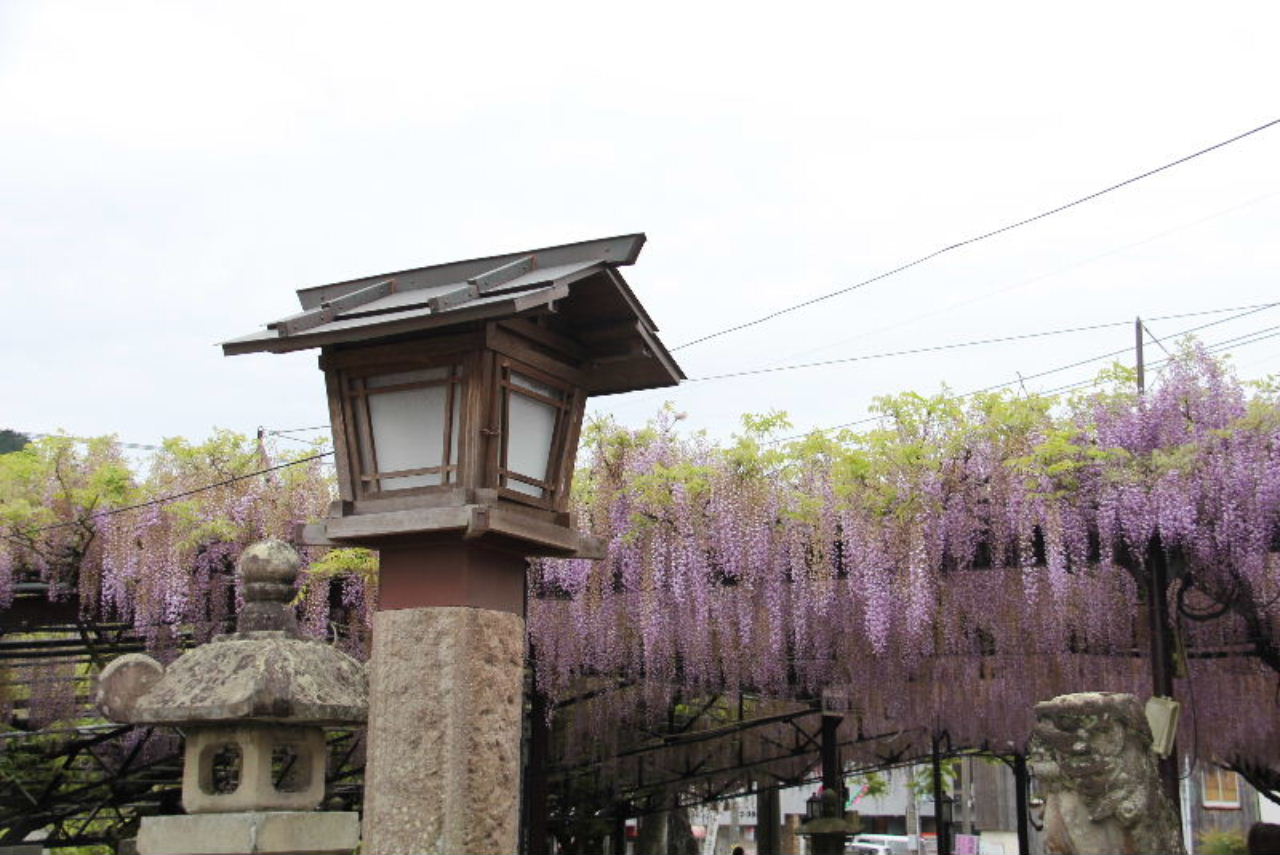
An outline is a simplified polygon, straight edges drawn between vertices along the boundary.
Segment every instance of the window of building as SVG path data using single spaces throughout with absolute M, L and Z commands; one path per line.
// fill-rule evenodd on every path
M 1203 805 L 1208 808 L 1237 809 L 1241 807 L 1239 783 L 1239 777 L 1233 772 L 1215 767 L 1202 770 L 1201 774 Z

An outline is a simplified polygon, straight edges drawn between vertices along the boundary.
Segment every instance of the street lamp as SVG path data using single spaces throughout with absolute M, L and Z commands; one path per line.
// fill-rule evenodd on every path
M 822 816 L 822 798 L 820 793 L 816 791 L 806 800 L 806 818 L 810 820 L 817 819 Z
M 845 812 L 842 795 L 839 789 L 827 788 L 809 798 L 806 803 L 807 821 L 798 828 L 796 834 L 810 838 L 812 855 L 843 855 L 846 840 L 861 830 L 861 820 L 856 812 Z
M 943 794 L 938 804 L 937 831 L 937 837 L 939 842 L 938 849 L 939 853 L 951 853 L 954 848 L 952 844 L 953 838 L 953 826 L 954 799 L 951 795 Z
M 568 495 L 587 397 L 675 385 L 684 375 L 656 336 L 656 327 L 618 270 L 635 262 L 645 237 L 635 234 L 426 267 L 304 289 L 297 293 L 303 310 L 222 345 L 226 355 L 321 348 L 340 495 L 324 519 L 307 526 L 302 537 L 310 544 L 367 546 L 380 552 L 378 607 L 373 626 L 364 851 L 515 851 L 517 793 L 508 783 L 518 775 L 523 682 L 525 569 L 527 556 L 601 557 L 601 543 L 575 527 Z

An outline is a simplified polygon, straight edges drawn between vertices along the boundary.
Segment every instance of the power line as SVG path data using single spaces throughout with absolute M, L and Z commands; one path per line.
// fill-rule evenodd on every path
M 1126 347 L 1063 365 L 1033 374 L 1022 375 L 1020 381 L 1009 381 L 975 390 L 958 397 L 966 397 L 1000 389 L 1022 381 L 1035 379 L 1131 352 L 1131 348 Z M 1194 326 L 1173 334 L 1173 337 L 1182 337 L 1215 326 L 1255 314 L 1277 304 L 1263 304 L 1262 306 L 1222 319 Z M 1164 359 L 1152 364 L 1159 364 L 1169 360 Z M 1219 344 L 1229 343 L 1235 339 L 1230 339 Z
M 1114 321 L 1064 328 L 895 351 L 889 351 L 808 363 L 748 370 L 688 379 L 686 382 L 704 382 L 877 359 L 955 349 L 1126 326 L 1130 321 Z M 1231 317 L 1187 329 L 1172 335 L 1177 337 L 1244 317 L 1269 308 L 1280 306 L 1280 301 L 1158 315 L 1144 319 L 1144 331 L 1169 354 L 1163 343 L 1145 323 L 1235 312 L 1240 312 Z M 1025 375 L 1018 373 L 1018 380 L 983 388 L 957 397 L 965 397 L 1037 378 L 1128 352 L 1128 348 L 1122 348 L 1035 374 Z M 296 428 L 264 430 L 263 434 L 310 446 L 314 442 L 289 436 L 294 433 L 331 429 L 330 424 Z M 53 434 L 16 431 L 32 438 L 61 438 L 88 443 L 92 438 Z M 130 443 L 118 443 L 121 447 L 154 450 L 164 450 L 159 446 Z M 833 429 L 870 421 L 874 418 L 837 425 Z M 1091 381 L 1082 381 L 1062 388 L 1071 388 Z M 1228 344 L 1238 339 L 1230 339 L 1213 346 Z M 1149 364 L 1153 366 L 1169 361 L 1163 359 Z M 240 477 L 247 478 L 259 473 L 251 473 Z M 1257 335 L 1257 331 L 1238 338 Z M 305 462 L 315 458 L 307 458 L 296 462 Z M 216 484 L 204 489 L 211 489 L 222 484 Z M 332 455 L 331 451 L 317 456 Z
M 1172 356 L 1172 354 L 1165 345 L 1162 340 L 1153 333 L 1145 321 L 1139 318 L 1138 322 L 1142 330 L 1143 334 L 1151 339 L 1165 352 L 1166 356 Z
M 1024 376 L 1020 372 L 1017 379 L 987 386 L 949 397 L 953 400 L 960 400 L 1054 374 L 1130 352 L 1131 348 L 1125 347 Z M 1280 304 L 1268 303 L 1255 306 L 1229 317 L 1190 327 L 1167 337 L 1182 337 L 1218 325 L 1240 319 Z M 1269 327 L 1219 342 L 1208 347 L 1209 352 L 1217 352 L 1233 343 L 1280 327 Z M 815 430 L 822 432 L 842 429 L 878 421 L 880 416 L 868 417 Z M 1087 380 L 1049 390 L 1040 394 L 1050 394 L 1094 382 Z M 768 441 L 768 445 L 801 439 L 814 431 L 804 434 L 799 434 Z M 1152 365 L 1168 362 L 1167 358 L 1158 361 Z M 1256 340 L 1258 341 L 1273 337 L 1269 335 Z M 1253 340 L 1243 344 L 1253 344 Z
M 684 343 L 670 349 L 676 351 L 767 322 L 781 316 L 853 291 L 900 273 L 952 251 L 1036 222 L 1110 193 L 1234 143 L 1279 124 L 1280 119 L 1275 119 L 1262 125 L 1107 187 L 1040 213 L 954 243 L 929 253 L 899 266 L 843 288 L 776 310 L 753 320 L 728 327 Z
M 899 319 L 887 325 L 832 342 L 820 344 L 788 355 L 787 359 L 804 356 L 848 342 L 899 329 L 923 319 L 953 312 L 957 309 L 1079 269 L 1095 262 L 1151 243 L 1182 231 L 1208 222 L 1278 196 L 1280 192 L 1271 192 L 1253 198 L 1247 201 L 1125 244 L 1114 247 L 1088 257 L 994 290 L 964 298 L 922 313 Z
M 311 440 L 303 439 L 286 434 L 278 433 L 279 432 L 269 431 L 267 435 L 273 435 L 280 439 L 308 446 L 313 446 L 317 440 Z M 318 441 L 329 441 L 323 438 Z
M 1208 348 L 1208 353 L 1215 353 L 1250 345 L 1266 340 L 1280 336 L 1280 326 L 1273 326 L 1247 335 L 1213 345 Z M 1261 333 L 1268 333 L 1266 336 Z M 1168 360 L 1160 360 L 1164 362 Z
M 1250 345 L 1274 338 L 1280 337 L 1280 326 L 1273 326 L 1250 332 L 1244 335 L 1221 341 L 1206 346 L 1205 352 L 1211 354 L 1219 353 Z M 1093 377 L 1045 390 L 1039 394 L 1046 395 L 1055 394 L 1072 389 L 1086 386 L 1095 385 L 1099 382 L 1098 378 Z M 1166 365 L 1175 358 L 1171 355 L 1166 357 L 1147 363 L 1148 368 Z
M 1105 329 L 1130 325 L 1130 321 L 1117 321 L 1017 334 L 1006 336 L 868 354 L 812 362 L 745 370 L 690 379 L 686 382 L 702 382 L 836 365 L 869 360 L 949 350 Z M 1148 319 L 1153 321 L 1221 313 L 1225 311 L 1236 311 L 1243 308 L 1255 309 L 1270 308 L 1280 303 L 1265 303 L 1252 306 L 1169 315 Z M 1147 332 L 1164 349 L 1163 344 L 1147 328 Z
M 1280 332 L 1270 332 L 1274 330 L 1280 330 L 1280 326 L 1272 326 L 1210 344 L 1205 347 L 1205 351 L 1211 354 L 1249 345 L 1278 336 Z M 1082 380 L 1045 390 L 1041 394 L 1047 395 L 1055 394 L 1075 388 L 1098 384 L 1098 378 L 1087 378 Z M 1164 366 L 1176 358 L 1171 355 L 1148 363 L 1148 367 Z M 1111 355 L 1127 353 L 1129 349 L 1125 348 Z M 985 391 L 1001 387 L 995 386 L 980 391 Z M 1188 333 L 1176 333 L 1174 337 Z M 1271 333 L 1265 336 L 1261 333 Z M 1012 384 L 1002 384 L 1006 386 Z
M 1037 338 L 1089 330 L 1106 329 L 1112 326 L 1127 326 L 1133 321 L 1106 321 L 1108 322 L 1032 333 L 1026 333 L 925 347 L 906 349 L 902 351 L 885 351 L 816 362 L 800 362 L 802 364 L 765 367 L 761 369 L 749 369 L 687 379 L 685 383 L 706 383 L 713 380 L 724 380 L 747 376 L 828 366 L 886 358 L 968 347 L 976 347 L 980 344 L 992 344 L 1027 338 Z M 1206 315 L 1221 315 L 1227 312 L 1245 312 L 1280 306 L 1280 302 L 1252 303 L 1242 306 L 1226 306 L 1219 308 L 1205 308 L 1201 310 L 1148 317 L 1146 321 L 1178 320 L 1187 317 L 1202 317 Z M 665 393 L 661 390 L 628 399 L 623 406 L 651 401 Z M 1148 328 L 1147 333 L 1156 338 Z M 1106 356 L 1116 356 L 1115 352 Z
M 92 442 L 103 437 L 93 437 L 75 436 L 59 433 L 50 433 L 29 431 L 13 429 L 15 433 L 34 439 L 62 439 L 84 443 Z M 265 431 L 265 435 L 277 436 L 282 439 L 298 442 L 310 445 L 311 441 L 298 439 L 288 434 L 307 431 L 328 430 L 331 426 L 326 424 L 320 426 L 282 430 L 271 430 Z M 117 440 L 115 443 L 119 448 L 152 451 L 160 451 L 164 450 L 163 446 L 143 443 L 123 442 Z
M 229 478 L 193 489 L 131 505 L 90 514 L 85 520 L 92 520 L 163 504 L 266 474 L 332 456 L 334 452 L 328 451 Z M 1128 347 L 1034 374 L 1024 376 L 1020 374 L 1017 380 L 986 387 L 952 397 L 958 400 L 1051 374 L 1127 352 Z M 1280 336 L 1280 324 L 1258 330 L 1213 344 L 1207 348 L 1209 352 L 1218 352 L 1236 346 L 1244 346 Z M 1243 317 L 1277 304 L 1272 303 L 1232 317 L 1197 326 L 1176 334 L 1180 336 Z M 80 524 L 84 521 L 58 523 L 25 532 L 29 536 Z M 834 430 L 874 421 L 881 417 L 874 416 L 829 427 L 821 430 Z M 1055 388 L 1041 394 L 1049 394 L 1095 382 L 1091 379 Z M 805 434 L 771 440 L 770 444 L 803 438 Z M 22 544 L 20 540 L 8 535 L 0 535 L 6 539 Z M 1153 362 L 1152 366 L 1170 361 L 1170 357 Z M 1113 323 L 1093 327 L 1100 328 L 1117 325 Z
M 895 351 L 888 351 L 807 363 L 747 370 L 687 379 L 688 383 L 705 382 L 747 376 L 779 372 L 947 350 L 1111 328 L 1128 325 L 1129 321 L 1116 321 L 1042 331 Z M 1163 344 L 1145 324 L 1151 322 L 1226 313 L 1270 308 L 1280 305 L 1280 301 L 1160 315 L 1144 319 L 1145 332 L 1163 348 Z M 290 434 L 331 429 L 330 423 L 316 426 L 263 430 L 264 435 L 275 436 L 288 441 L 311 446 L 314 441 L 296 438 Z M 80 442 L 89 442 L 94 438 L 23 431 L 17 433 L 34 438 L 62 438 Z M 117 442 L 120 447 L 158 451 L 163 450 L 162 446 Z M 1038 375 L 1019 377 L 1024 381 Z M 1115 355 L 1118 351 L 1094 359 Z
M 983 345 L 1053 336 L 1086 331 L 1092 331 L 1126 325 L 1130 322 L 1118 321 L 1077 327 L 1058 329 L 916 348 L 884 352 L 791 365 L 752 369 L 690 379 L 686 382 L 702 382 L 836 365 L 869 360 L 974 347 Z
M 327 423 L 322 425 L 284 429 L 269 430 L 267 433 L 273 435 L 279 435 L 322 430 L 328 430 L 331 425 Z
M 265 474 L 331 456 L 334 452 L 328 451 L 229 478 L 222 481 L 140 503 L 90 514 L 85 520 L 90 520 L 107 517 L 126 512 L 163 504 Z M 29 536 L 57 529 L 79 525 L 82 521 L 59 523 L 31 530 L 25 533 Z M 6 539 L 21 543 L 14 537 L 3 535 Z

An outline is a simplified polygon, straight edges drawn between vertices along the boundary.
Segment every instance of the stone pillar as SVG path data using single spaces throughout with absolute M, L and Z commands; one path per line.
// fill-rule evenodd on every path
M 512 853 L 517 852 L 525 638 L 523 609 L 524 558 L 466 545 L 440 545 L 382 552 L 382 586 L 392 597 L 374 617 L 372 653 L 369 666 L 369 715 L 362 851 L 375 855 L 446 853 Z M 480 600 L 490 607 L 468 605 Z
M 509 612 L 458 606 L 379 611 L 374 619 L 364 832 L 366 851 L 379 855 L 407 853 L 511 853 L 517 850 L 524 637 L 524 619 Z

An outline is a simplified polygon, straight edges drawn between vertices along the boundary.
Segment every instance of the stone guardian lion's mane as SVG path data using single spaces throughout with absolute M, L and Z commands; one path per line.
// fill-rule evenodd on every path
M 1176 812 L 1162 791 L 1156 759 L 1151 750 L 1151 735 L 1142 707 L 1133 695 L 1108 693 L 1081 693 L 1061 696 L 1036 705 L 1031 747 L 1031 767 L 1045 795 L 1045 851 L 1059 855 L 1084 855 L 1088 853 L 1179 853 L 1184 852 Z

